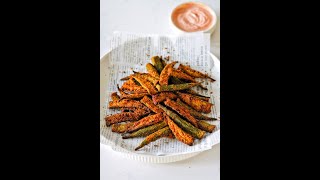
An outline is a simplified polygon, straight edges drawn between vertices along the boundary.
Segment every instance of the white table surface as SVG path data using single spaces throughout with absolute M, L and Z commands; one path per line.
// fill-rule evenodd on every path
M 164 179 L 169 180 L 173 179 L 177 180 L 182 179 L 187 180 L 197 178 L 203 178 L 213 180 L 220 180 L 220 144 L 214 146 L 213 148 L 194 157 L 183 161 L 166 164 L 148 164 L 122 158 L 118 153 L 111 150 L 111 148 L 101 144 L 100 147 L 100 180 L 110 180 L 114 179 L 121 180 L 139 180 L 143 179 L 162 180 Z M 188 2 L 188 0 L 100 0 L 100 58 L 108 51 L 107 41 L 111 36 L 114 31 L 122 31 L 142 33 L 165 34 L 172 34 L 177 33 L 170 24 L 170 14 L 174 7 L 183 2 Z M 201 0 L 206 4 L 210 6 L 216 13 L 218 18 L 217 29 L 211 34 L 211 52 L 220 59 L 220 0 Z

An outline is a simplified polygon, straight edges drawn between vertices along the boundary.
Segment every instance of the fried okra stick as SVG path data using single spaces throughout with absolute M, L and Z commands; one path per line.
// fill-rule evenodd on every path
M 180 92 L 188 93 L 195 96 L 200 99 L 205 101 L 209 102 L 210 98 L 210 97 L 205 96 L 198 93 L 191 89 L 186 89 L 188 90 L 184 90 Z
M 183 84 L 179 84 L 163 85 L 156 85 L 156 89 L 157 88 L 159 92 L 172 91 L 177 91 L 182 90 L 189 89 L 200 84 L 201 83 L 185 83 Z
M 171 92 L 162 92 L 155 95 L 152 95 L 152 99 L 154 104 L 157 105 L 157 104 L 166 100 L 166 98 L 175 99 L 177 98 L 177 95 Z
M 172 84 L 182 84 L 187 83 L 185 82 L 182 80 L 180 80 L 180 79 L 173 76 L 172 75 L 169 79 L 169 82 Z
M 158 130 L 163 128 L 167 126 L 167 123 L 164 121 L 161 122 L 156 124 L 155 124 L 151 126 L 149 126 L 145 128 L 143 128 L 137 131 L 130 134 L 123 135 L 122 138 L 125 139 L 139 137 L 144 137 L 149 135 L 157 131 Z M 128 131 L 127 130 L 126 128 L 125 131 L 122 132 Z M 123 127 L 122 129 L 124 129 Z
M 127 81 L 125 82 L 124 83 L 121 88 L 122 90 L 126 90 L 131 92 L 140 93 L 144 93 L 148 91 L 141 86 L 136 84 L 136 83 L 132 77 Z
M 205 97 L 194 95 L 195 97 L 207 102 L 209 102 L 210 98 L 211 97 Z
M 160 77 L 160 76 L 157 70 L 151 63 L 147 63 L 146 66 L 146 68 L 149 74 L 153 77 L 157 79 L 161 78 Z
M 169 118 L 169 116 L 165 116 L 167 122 L 170 129 L 174 135 L 176 139 L 190 146 L 192 146 L 194 141 L 194 138 L 189 134 L 184 131 Z
M 111 97 L 112 101 L 116 101 L 120 99 L 120 98 L 117 93 L 118 92 L 113 92 L 111 95 Z
M 193 125 L 186 121 L 181 118 L 177 114 L 165 107 L 159 104 L 158 106 L 165 111 L 168 116 L 180 127 L 185 131 L 190 134 L 194 137 L 198 139 L 202 139 L 204 137 L 205 133 L 205 131 L 203 131 L 193 126 Z
M 134 122 L 134 124 L 129 128 L 127 132 L 133 132 L 142 128 L 158 123 L 162 121 L 163 121 L 163 114 L 161 113 L 156 113 L 158 114 L 148 116 L 143 118 L 138 121 Z
M 196 127 L 198 127 L 197 121 L 190 113 L 185 107 L 181 106 L 176 102 L 172 100 L 168 99 L 167 98 L 165 102 L 164 103 L 164 104 L 169 107 L 175 111 L 187 120 L 193 125 Z
M 184 103 L 179 99 L 177 99 L 177 103 L 181 106 L 187 108 L 191 115 L 198 119 L 203 120 L 217 120 L 217 119 L 212 117 L 208 117 L 202 114 L 195 110 L 191 107 Z
M 187 74 L 180 70 L 176 70 L 173 68 L 169 68 L 169 72 L 170 76 L 172 76 L 180 79 L 185 80 L 192 82 L 194 82 L 195 84 L 196 80 L 195 79 Z
M 113 101 L 109 102 L 109 107 L 110 109 L 117 108 L 141 108 L 145 106 L 140 102 L 135 100 L 127 99 L 123 99 L 121 100 Z
M 137 74 L 141 76 L 142 78 L 146 79 L 152 83 L 154 85 L 155 85 L 159 82 L 159 78 L 156 78 L 147 73 L 134 72 L 135 74 L 131 76 L 137 75 Z
M 212 133 L 216 126 L 208 123 L 206 121 L 202 120 L 198 121 L 198 124 L 199 128 L 207 132 Z
M 150 111 L 144 108 L 140 108 L 142 109 L 137 109 L 136 111 L 132 112 L 124 112 L 116 114 L 115 114 L 108 116 L 105 117 L 106 125 L 109 126 L 112 124 L 128 121 L 136 121 L 140 119 L 142 117 L 150 113 Z
M 127 94 L 123 96 L 121 96 L 121 99 L 140 99 L 145 96 L 149 94 L 147 93 L 135 93 L 133 94 Z
M 157 140 L 163 137 L 166 137 L 170 135 L 171 131 L 169 127 L 164 127 L 166 128 L 163 128 L 149 135 L 143 140 L 139 146 L 135 148 L 135 152 L 136 151 L 140 149 L 146 145 L 148 145 L 148 144 Z
M 199 112 L 208 113 L 212 112 L 211 111 L 211 108 L 213 104 L 210 103 L 202 100 L 198 98 L 193 96 L 190 94 L 185 93 L 177 92 L 178 97 L 184 102 L 190 106 L 194 109 Z
M 130 123 L 122 124 L 113 124 L 112 127 L 112 132 L 123 133 L 127 131 L 129 127 L 133 125 L 133 122 L 128 122 Z
M 179 79 L 179 78 L 172 76 L 171 76 L 169 80 L 172 84 L 183 84 L 187 82 L 184 81 Z M 210 98 L 199 94 L 191 89 L 187 89 L 183 91 L 185 91 L 185 92 L 195 95 L 207 98 Z M 207 90 L 208 89 L 204 87 L 200 84 L 199 86 L 203 89 Z
M 155 67 L 159 74 L 160 74 L 164 67 L 159 56 L 154 56 L 151 58 L 151 62 L 154 67 Z
M 164 112 L 161 108 L 157 107 L 153 102 L 148 96 L 144 96 L 140 101 L 142 103 L 152 111 L 156 113 L 159 113 Z
M 172 84 L 182 84 L 185 82 L 180 80 L 181 79 L 186 80 L 193 83 L 198 83 L 195 79 L 187 74 L 180 70 L 176 70 L 172 68 L 170 68 L 169 71 L 169 73 L 172 78 L 173 79 L 169 79 L 174 83 Z M 203 86 L 200 82 L 198 85 L 201 89 L 208 90 L 207 87 Z
M 141 86 L 147 90 L 149 94 L 153 95 L 158 93 L 156 88 L 154 87 L 152 83 L 145 78 L 144 79 L 141 75 L 137 74 L 136 74 L 132 77 L 136 80 L 141 84 Z
M 162 58 L 161 56 L 160 60 L 164 68 L 166 66 L 167 64 Z
M 187 74 L 195 78 L 207 78 L 213 81 L 215 81 L 215 79 L 211 78 L 209 75 L 201 73 L 201 72 L 195 70 L 188 66 L 186 66 L 182 64 L 180 64 L 178 68 L 180 70 L 181 70 Z
M 140 99 L 146 95 L 148 95 L 147 91 L 146 93 L 137 93 L 129 94 L 125 93 L 122 89 L 121 90 L 117 84 L 118 90 L 120 92 L 121 96 L 120 100 L 121 99 Z
M 170 69 L 174 67 L 174 65 L 178 62 L 173 62 L 171 63 L 166 65 L 161 72 L 159 82 L 160 85 L 168 85 L 168 83 L 170 76 Z

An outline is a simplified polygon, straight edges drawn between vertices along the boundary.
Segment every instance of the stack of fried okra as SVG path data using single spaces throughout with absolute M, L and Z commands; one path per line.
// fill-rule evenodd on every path
M 137 150 L 154 141 L 163 137 L 174 138 L 188 145 L 192 146 L 195 138 L 202 139 L 207 131 L 210 133 L 214 130 L 215 126 L 206 122 L 206 120 L 217 120 L 214 118 L 205 116 L 203 113 L 210 113 L 213 104 L 209 103 L 210 97 L 203 96 L 190 89 L 195 86 L 208 90 L 201 83 L 196 81 L 195 78 L 208 78 L 212 81 L 216 81 L 207 75 L 192 69 L 188 66 L 180 64 L 176 70 L 173 66 L 178 62 L 172 62 L 168 64 L 160 56 L 155 56 L 151 58 L 151 62 L 146 65 L 147 73 L 135 72 L 131 75 L 120 80 L 126 80 L 121 88 L 118 86 L 120 96 L 115 92 L 111 94 L 112 101 L 109 102 L 109 108 L 119 108 L 123 112 L 105 117 L 106 125 L 112 127 L 112 132 L 122 133 L 123 139 L 139 137 L 146 137 L 135 150 Z

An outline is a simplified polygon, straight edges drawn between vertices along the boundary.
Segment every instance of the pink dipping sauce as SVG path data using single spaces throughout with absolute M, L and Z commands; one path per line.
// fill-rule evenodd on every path
M 189 32 L 203 31 L 206 30 L 211 27 L 213 22 L 213 18 L 214 18 L 210 11 L 206 6 L 199 3 L 195 3 L 189 2 L 191 3 L 186 3 L 181 5 L 174 9 L 171 16 L 172 22 L 173 22 L 175 26 L 184 31 Z

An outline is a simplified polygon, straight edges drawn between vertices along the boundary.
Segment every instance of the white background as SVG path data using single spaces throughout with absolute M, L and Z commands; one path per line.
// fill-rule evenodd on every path
M 100 150 L 100 179 L 103 180 L 138 180 L 150 179 L 154 180 L 161 179 L 172 180 L 170 179 L 181 180 L 191 180 L 203 178 L 213 180 L 220 180 L 220 143 L 211 149 L 192 158 L 178 162 L 166 164 L 148 164 L 122 158 L 118 153 L 114 152 L 107 146 L 101 145 Z M 171 12 L 175 7 L 183 2 L 189 2 L 186 0 L 100 0 L 100 58 L 108 51 L 107 41 L 111 36 L 114 31 L 122 31 L 142 33 L 167 34 L 174 34 L 176 32 L 170 23 L 170 16 Z M 220 0 L 202 0 L 202 2 L 210 6 L 216 12 L 218 19 L 217 29 L 211 34 L 211 52 L 220 59 Z

